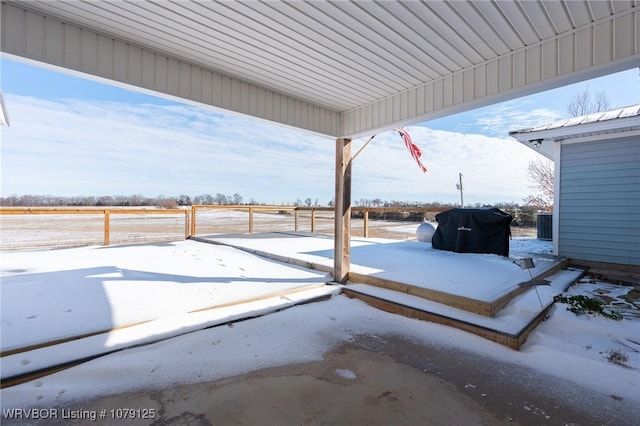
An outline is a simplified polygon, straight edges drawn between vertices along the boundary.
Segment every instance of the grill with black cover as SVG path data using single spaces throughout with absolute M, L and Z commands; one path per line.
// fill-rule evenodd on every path
M 497 208 L 456 208 L 439 213 L 435 216 L 438 226 L 432 240 L 432 247 L 437 249 L 465 253 L 476 253 L 497 254 L 503 256 L 509 256 L 510 225 L 513 219 L 511 215 Z

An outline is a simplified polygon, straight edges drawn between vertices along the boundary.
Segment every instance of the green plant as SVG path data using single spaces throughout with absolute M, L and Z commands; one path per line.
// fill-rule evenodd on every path
M 614 320 L 622 320 L 622 315 L 617 311 L 613 311 L 609 312 L 605 311 L 603 302 L 597 299 L 588 297 L 583 295 L 568 296 L 570 297 L 562 296 L 556 296 L 555 299 L 556 302 L 564 303 L 569 305 L 568 310 L 577 314 L 583 314 L 587 313 L 594 314 L 598 314 Z

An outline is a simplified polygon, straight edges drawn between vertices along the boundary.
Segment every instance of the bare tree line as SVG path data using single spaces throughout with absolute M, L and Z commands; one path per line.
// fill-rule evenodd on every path
M 173 196 L 160 195 L 155 197 L 148 197 L 138 194 L 131 195 L 95 196 L 15 195 L 0 198 L 0 206 L 9 207 L 95 207 L 110 206 L 114 207 L 139 206 L 153 206 L 163 208 L 197 205 L 243 205 L 243 198 L 240 194 L 226 195 L 219 193 L 215 195 L 205 194 L 191 197 L 187 195 Z M 362 198 L 353 201 L 353 205 L 357 207 L 405 207 L 426 208 L 459 207 L 457 203 L 447 202 L 430 202 L 371 199 Z M 317 207 L 321 205 L 318 198 L 312 199 L 308 198 L 303 202 L 299 199 L 282 205 Z M 499 202 L 489 205 L 493 207 L 519 207 L 518 203 Z M 488 207 L 489 204 L 477 203 L 466 207 Z M 248 204 L 253 205 L 265 204 L 259 203 L 252 199 Z M 334 203 L 332 199 L 325 206 L 333 207 Z
M 74 196 L 32 195 L 13 195 L 5 197 L 0 197 L 0 206 L 9 207 L 79 207 L 91 207 L 114 206 L 118 207 L 135 206 L 152 206 L 162 208 L 175 208 L 179 206 L 187 206 L 198 204 L 238 205 L 243 203 L 243 198 L 240 194 L 226 195 L 219 193 L 215 195 L 207 194 L 197 195 L 192 197 L 188 195 L 172 196 L 159 195 L 155 197 L 148 197 L 140 194 L 126 195 L 118 195 L 88 196 L 84 195 Z
M 161 195 L 156 197 L 147 197 L 137 194 L 126 196 L 119 195 L 111 196 L 71 196 L 67 197 L 47 195 L 16 195 L 0 198 L 0 206 L 8 207 L 129 207 L 148 206 L 162 208 L 176 208 L 180 206 L 203 205 L 242 205 L 242 197 L 237 193 L 230 196 L 221 194 L 212 195 L 208 194 L 193 196 L 181 195 L 177 197 L 169 197 Z M 434 209 L 434 213 L 426 215 L 421 212 L 406 213 L 398 212 L 369 212 L 369 219 L 420 221 L 424 219 L 433 220 L 436 212 L 446 209 L 460 207 L 457 203 L 404 201 L 387 201 L 379 199 L 361 199 L 352 201 L 355 207 L 400 207 L 409 209 Z M 535 226 L 537 214 L 548 211 L 535 204 L 528 204 L 522 205 L 512 202 L 501 202 L 492 204 L 480 203 L 464 206 L 476 208 L 496 207 L 512 215 L 514 219 L 513 226 Z M 294 202 L 282 205 L 304 206 L 319 206 L 308 199 L 303 204 L 299 199 Z M 361 217 L 364 213 L 356 212 L 353 217 Z M 333 200 L 327 203 L 328 207 L 333 207 Z M 260 205 L 252 199 L 250 205 Z

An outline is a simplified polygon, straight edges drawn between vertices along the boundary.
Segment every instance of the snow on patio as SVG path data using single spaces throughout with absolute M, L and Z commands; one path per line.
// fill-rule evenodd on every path
M 557 263 L 558 259 L 546 254 L 551 243 L 544 245 L 537 243 L 535 247 L 542 251 L 531 252 L 532 247 L 519 242 L 509 257 L 490 254 L 458 253 L 433 249 L 431 244 L 375 238 L 365 238 L 351 237 L 351 271 L 379 278 L 386 279 L 481 301 L 490 302 L 517 288 L 519 284 L 531 280 L 531 275 L 535 276 L 547 270 Z M 205 240 L 277 255 L 320 265 L 332 269 L 334 256 L 333 237 L 307 233 L 275 233 L 232 235 L 210 235 L 198 236 L 198 240 Z M 530 270 L 522 270 L 514 261 L 521 257 L 532 257 L 536 266 Z
M 434 342 L 531 367 L 611 395 L 640 402 L 640 327 L 638 316 L 616 321 L 590 315 L 576 316 L 559 303 L 551 309 L 550 316 L 531 335 L 519 352 L 454 329 L 383 312 L 338 294 L 341 286 L 322 286 L 330 278 L 324 273 L 271 261 L 232 248 L 190 241 L 175 243 L 36 251 L 5 252 L 1 253 L 2 281 L 2 376 L 8 377 L 69 360 L 117 351 L 61 372 L 0 391 L 3 408 L 58 404 L 93 396 L 141 388 L 218 379 L 272 366 L 322 359 L 323 354 L 360 334 L 405 336 L 418 342 Z M 430 251 L 427 243 L 354 240 L 354 263 L 362 262 L 370 271 L 393 267 L 395 272 L 409 278 L 416 259 Z M 304 238 L 284 235 L 280 241 L 256 238 L 251 243 L 272 251 L 292 250 L 293 240 L 309 255 L 325 259 L 333 243 L 331 238 Z M 505 265 L 520 279 L 530 277 L 506 259 L 490 259 L 486 262 L 488 278 L 477 274 L 473 268 L 458 268 L 480 288 Z M 4 355 L 8 349 L 130 324 L 137 325 L 29 352 Z M 261 315 L 326 295 L 334 296 L 329 301 L 299 306 L 227 327 L 196 331 L 209 326 Z M 627 361 L 615 364 L 608 357 L 615 350 L 627 356 Z M 375 264 L 368 251 L 374 246 L 380 251 L 375 261 L 386 261 L 385 266 Z M 437 274 L 443 263 L 432 264 L 429 274 Z M 583 283 L 570 289 L 573 294 L 580 294 Z M 202 311 L 198 309 L 222 304 L 223 308 Z M 517 241 L 516 245 L 526 250 L 528 241 Z M 119 351 L 140 343 L 146 346 Z M 184 336 L 152 343 L 179 334 Z M 282 293 L 298 289 L 295 294 Z
M 1 373 L 3 379 L 29 373 L 55 365 L 99 355 L 135 345 L 152 342 L 205 327 L 270 312 L 338 290 L 321 288 L 330 277 L 326 274 L 268 260 L 228 247 L 208 245 L 188 240 L 172 243 L 28 251 L 4 252 L 1 259 L 2 271 Z
M 187 240 L 174 243 L 80 248 L 2 253 L 2 352 L 40 343 L 133 324 L 206 308 L 262 297 L 296 288 L 322 285 L 330 278 L 326 274 L 282 264 L 227 247 L 208 245 Z

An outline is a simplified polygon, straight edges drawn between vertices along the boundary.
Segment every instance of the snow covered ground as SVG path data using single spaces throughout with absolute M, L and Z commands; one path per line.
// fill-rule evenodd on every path
M 124 392 L 145 387 L 161 387 L 219 379 L 259 369 L 321 359 L 326 352 L 361 335 L 398 335 L 417 342 L 429 342 L 461 349 L 544 372 L 613 397 L 640 403 L 640 320 L 635 306 L 624 298 L 633 289 L 587 280 L 569 289 L 569 294 L 605 294 L 623 308 L 624 320 L 617 321 L 589 314 L 578 316 L 566 309 L 567 305 L 555 304 L 548 318 L 530 336 L 519 352 L 461 331 L 383 312 L 339 294 L 340 286 L 322 286 L 330 278 L 323 273 L 263 259 L 234 249 L 186 240 L 177 242 L 128 246 L 90 247 L 56 250 L 2 252 L 1 312 L 2 375 L 7 378 L 38 365 L 44 366 L 83 354 L 110 353 L 75 367 L 36 380 L 0 390 L 2 408 L 52 407 L 96 396 Z M 112 328 L 110 332 L 46 348 L 6 355 L 12 349 Z M 545 252 L 550 244 L 531 239 L 513 240 L 512 246 L 523 252 Z M 200 328 L 265 314 L 269 314 L 228 326 L 196 331 Z M 330 294 L 331 300 L 291 307 L 296 303 Z M 177 333 L 182 336 L 162 340 Z
M 551 268 L 558 263 L 558 259 L 545 254 L 551 250 L 549 242 L 541 243 L 531 239 L 524 245 L 525 239 L 515 240 L 509 257 L 487 254 L 467 253 L 463 254 L 433 249 L 431 244 L 416 243 L 416 241 L 351 237 L 350 262 L 352 272 L 387 279 L 480 301 L 491 302 L 510 291 L 514 290 L 518 285 Z M 331 269 L 334 261 L 334 242 L 331 236 L 306 233 L 266 233 L 258 237 L 251 235 L 201 235 L 198 239 L 218 242 L 255 251 L 278 255 L 287 259 L 294 259 Z M 513 262 L 523 257 L 532 257 L 536 266 L 530 270 L 523 270 Z

